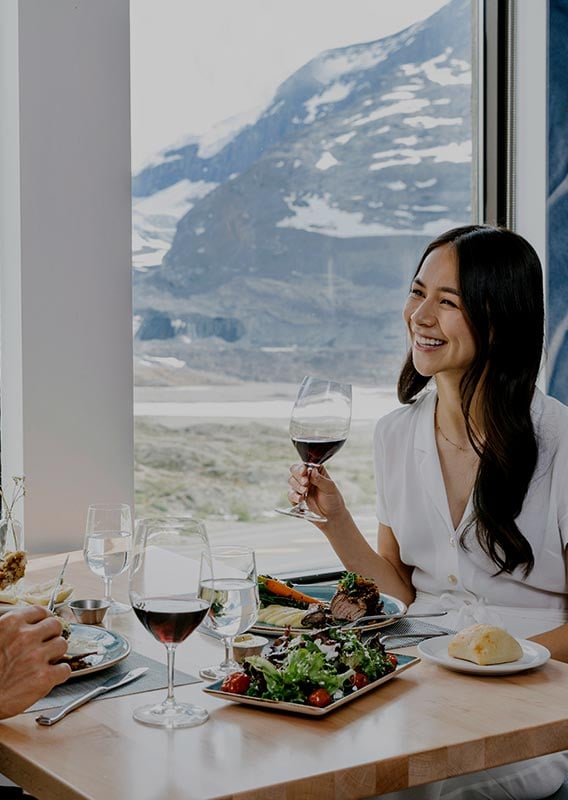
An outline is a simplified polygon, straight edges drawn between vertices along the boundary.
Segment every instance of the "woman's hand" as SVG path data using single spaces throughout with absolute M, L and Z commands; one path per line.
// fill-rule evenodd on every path
M 41 606 L 29 606 L 29 607 L 8 612 L 0 618 L 0 718 L 10 717 L 21 712 L 45 695 L 56 685 L 65 681 L 72 674 L 69 665 L 64 663 L 58 664 L 54 663 L 66 653 L 68 643 L 61 637 L 62 623 Z
M 326 518 L 330 524 L 346 511 L 345 503 L 339 490 L 323 466 L 309 469 L 302 463 L 293 465 L 290 469 L 288 498 L 294 506 L 304 498 L 310 510 Z M 313 523 L 323 528 L 329 523 Z

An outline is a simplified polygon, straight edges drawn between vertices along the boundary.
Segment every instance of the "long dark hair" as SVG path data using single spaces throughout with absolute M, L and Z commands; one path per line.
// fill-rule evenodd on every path
M 459 287 L 463 305 L 476 345 L 476 354 L 460 383 L 461 404 L 469 439 L 480 458 L 473 494 L 474 517 L 461 538 L 461 545 L 467 550 L 466 538 L 474 525 L 478 543 L 497 567 L 496 574 L 509 573 L 521 565 L 526 578 L 534 566 L 533 549 L 514 522 L 520 512 L 537 463 L 538 446 L 530 412 L 543 350 L 544 322 L 543 276 L 540 261 L 533 247 L 523 238 L 510 230 L 482 225 L 472 225 L 453 229 L 439 236 L 428 245 L 419 263 L 415 277 L 429 253 L 444 244 L 453 247 L 457 258 Z M 399 376 L 398 396 L 401 403 L 412 403 L 431 378 L 415 371 L 410 351 Z M 480 443 L 471 427 L 470 410 L 475 391 L 482 384 L 479 407 L 486 441 Z

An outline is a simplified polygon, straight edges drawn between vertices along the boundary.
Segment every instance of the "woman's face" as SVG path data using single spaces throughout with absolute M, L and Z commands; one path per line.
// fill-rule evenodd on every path
M 457 262 L 455 251 L 451 245 L 443 245 L 436 248 L 427 256 L 413 281 L 403 314 L 410 336 L 414 368 L 423 376 L 436 376 L 447 375 L 458 382 L 473 360 L 476 350 L 475 341 L 463 307 L 459 290 Z

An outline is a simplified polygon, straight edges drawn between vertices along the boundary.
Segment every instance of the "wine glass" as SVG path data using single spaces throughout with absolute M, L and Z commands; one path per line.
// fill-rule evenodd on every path
M 163 702 L 139 707 L 133 713 L 134 719 L 148 725 L 172 729 L 200 725 L 209 718 L 206 709 L 191 704 L 178 702 L 174 696 L 174 664 L 176 648 L 197 628 L 209 610 L 210 600 L 199 596 L 200 579 L 211 582 L 212 576 L 209 544 L 204 522 L 189 516 L 167 516 L 159 519 L 143 519 L 138 521 L 135 532 L 132 561 L 129 576 L 130 599 L 136 616 L 147 630 L 166 647 L 168 683 L 167 697 Z
M 235 636 L 248 630 L 256 621 L 259 609 L 259 595 L 254 550 L 243 546 L 217 546 L 211 548 L 213 578 L 208 574 L 206 561 L 202 562 L 203 567 L 200 579 L 200 596 L 210 602 L 211 606 L 203 624 L 222 637 L 225 649 L 224 659 L 220 664 L 203 668 L 199 674 L 203 679 L 217 681 L 242 668 L 234 659 L 233 642 Z
M 88 507 L 84 546 L 84 559 L 90 570 L 104 579 L 104 599 L 110 603 L 108 614 L 118 614 L 131 611 L 130 606 L 112 599 L 111 592 L 112 578 L 124 572 L 128 568 L 132 541 L 132 520 L 130 506 L 126 504 L 93 504 Z
M 352 389 L 350 384 L 305 376 L 302 382 L 292 411 L 289 429 L 292 441 L 302 460 L 309 470 L 322 464 L 338 452 L 345 442 L 349 431 L 351 416 Z M 278 513 L 298 517 L 317 522 L 327 522 L 326 518 L 310 510 L 304 497 L 300 503 L 290 508 L 275 508 Z

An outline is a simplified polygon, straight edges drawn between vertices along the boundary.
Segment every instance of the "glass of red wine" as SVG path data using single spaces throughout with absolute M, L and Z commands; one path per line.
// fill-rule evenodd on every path
M 306 376 L 302 382 L 292 411 L 289 429 L 292 441 L 303 462 L 310 470 L 321 465 L 338 452 L 345 442 L 349 431 L 351 416 L 352 389 L 350 384 Z M 304 497 L 300 503 L 290 508 L 276 508 L 276 512 L 317 522 L 327 522 L 326 518 L 311 510 Z
M 208 712 L 202 707 L 176 701 L 174 694 L 174 663 L 176 648 L 200 625 L 210 608 L 210 600 L 199 595 L 200 577 L 207 575 L 212 579 L 210 547 L 204 523 L 196 518 L 179 516 L 140 520 L 136 526 L 129 577 L 130 600 L 136 616 L 153 637 L 166 646 L 168 682 L 167 698 L 161 703 L 142 706 L 133 711 L 134 719 L 145 724 L 169 729 L 196 726 L 208 720 Z

